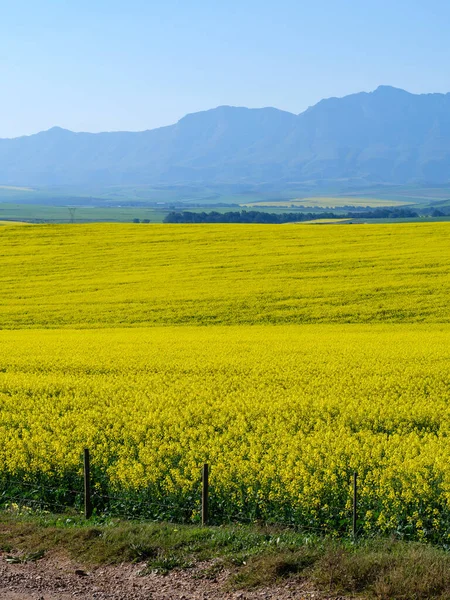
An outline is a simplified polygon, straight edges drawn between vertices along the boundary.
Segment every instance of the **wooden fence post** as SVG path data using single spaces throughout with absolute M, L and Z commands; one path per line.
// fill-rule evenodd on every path
M 209 488 L 209 473 L 208 464 L 204 464 L 202 470 L 202 525 L 207 525 L 209 516 L 208 513 Z
M 88 449 L 84 449 L 84 514 L 86 519 L 89 519 L 92 515 L 91 489 L 90 484 L 90 457 Z
M 356 539 L 357 533 L 357 472 L 354 472 L 353 477 L 353 519 L 352 528 L 353 538 Z

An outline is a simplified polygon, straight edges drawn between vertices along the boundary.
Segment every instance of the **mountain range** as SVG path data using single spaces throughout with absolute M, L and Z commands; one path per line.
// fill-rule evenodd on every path
M 143 184 L 171 185 L 184 184 L 286 184 L 294 182 L 364 182 L 371 184 L 450 183 L 450 94 L 414 94 L 388 86 L 381 86 L 371 93 L 362 92 L 341 98 L 326 98 L 298 115 L 273 108 L 254 109 L 226 106 L 187 115 L 174 125 L 138 132 L 77 133 L 57 127 L 37 134 L 11 139 L 0 139 L 0 185 Z

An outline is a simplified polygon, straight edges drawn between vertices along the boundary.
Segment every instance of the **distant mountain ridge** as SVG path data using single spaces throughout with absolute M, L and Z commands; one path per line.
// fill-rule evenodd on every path
M 376 183 L 450 183 L 450 94 L 414 94 L 387 86 L 381 86 L 373 92 L 363 92 L 343 97 L 323 100 L 298 115 L 272 108 L 252 109 L 226 106 L 187 115 L 173 125 L 140 132 L 76 133 L 56 127 L 37 134 L 11 139 L 0 139 L 0 185 L 112 184 L 156 184 L 160 185 L 240 183 L 244 184 L 340 181 Z

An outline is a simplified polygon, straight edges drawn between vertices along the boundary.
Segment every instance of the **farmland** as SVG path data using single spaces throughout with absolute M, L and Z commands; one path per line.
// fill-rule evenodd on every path
M 444 323 L 450 322 L 450 226 L 446 223 L 429 224 L 357 225 L 336 227 L 231 225 L 83 225 L 11 226 L 0 229 L 2 250 L 0 326 L 4 329 L 24 328 L 103 327 L 162 325 L 333 323 L 413 322 Z
M 8 203 L 0 202 L 0 218 L 12 222 L 21 220 L 41 224 L 56 223 L 113 222 L 124 222 L 131 223 L 134 219 L 147 220 L 153 223 L 162 221 L 167 212 L 145 207 L 134 207 L 70 206 L 63 206 L 44 204 Z
M 348 529 L 351 504 L 351 474 L 358 471 L 360 484 L 360 527 L 365 531 L 399 532 L 410 537 L 447 539 L 450 516 L 450 381 L 448 367 L 450 356 L 450 225 L 422 224 L 332 226 L 160 225 L 137 227 L 132 225 L 14 226 L 1 228 L 0 395 L 0 474 L 7 485 L 38 482 L 33 498 L 38 497 L 41 483 L 63 491 L 79 480 L 82 449 L 91 448 L 98 491 L 124 495 L 128 508 L 142 494 L 164 506 L 163 516 L 168 517 L 169 504 L 186 520 L 198 520 L 198 485 L 200 464 L 211 463 L 212 506 L 218 518 L 275 521 L 335 532 Z
M 351 206 L 356 208 L 361 207 L 370 207 L 374 208 L 391 207 L 398 207 L 408 205 L 408 202 L 400 200 L 383 199 L 368 197 L 341 196 L 329 197 L 314 196 L 314 197 L 284 199 L 277 201 L 258 201 L 244 205 L 248 207 L 252 207 L 304 208 L 318 207 L 325 208 L 335 208 Z

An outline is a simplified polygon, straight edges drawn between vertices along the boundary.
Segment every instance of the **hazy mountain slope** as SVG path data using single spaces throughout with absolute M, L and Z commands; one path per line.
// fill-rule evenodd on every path
M 285 142 L 283 159 L 290 160 L 291 171 L 297 168 L 300 179 L 317 178 L 365 178 L 372 181 L 405 183 L 420 180 L 439 182 L 450 181 L 450 94 L 414 95 L 399 89 L 382 86 L 374 92 L 356 94 L 339 99 L 335 98 L 322 101 L 299 116 L 294 130 Z
M 414 95 L 399 89 L 382 86 L 373 92 L 323 100 L 298 116 L 272 108 L 254 109 L 222 106 L 208 111 L 188 115 L 172 126 L 136 133 L 120 132 L 93 134 L 72 132 L 58 128 L 32 135 L 13 139 L 0 139 L 0 183 L 14 185 L 50 185 L 55 184 L 106 183 L 249 183 L 347 179 L 374 182 L 407 183 L 425 181 L 439 183 L 450 181 L 450 94 Z

